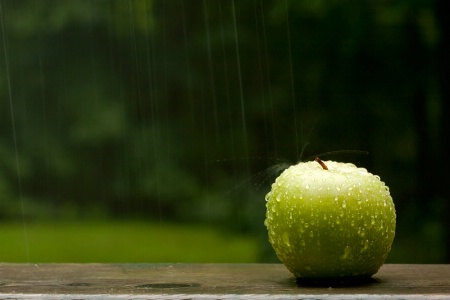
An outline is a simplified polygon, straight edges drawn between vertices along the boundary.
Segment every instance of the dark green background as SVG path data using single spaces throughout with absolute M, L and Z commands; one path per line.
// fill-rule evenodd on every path
M 42 220 L 142 220 L 221 227 L 231 232 L 259 237 L 261 241 L 260 261 L 273 261 L 274 257 L 265 240 L 264 215 L 264 195 L 268 192 L 273 175 L 267 182 L 264 170 L 282 161 L 294 163 L 320 153 L 342 150 L 365 150 L 369 155 L 343 152 L 322 158 L 352 162 L 380 176 L 390 188 L 398 213 L 397 234 L 390 262 L 450 262 L 449 233 L 449 149 L 445 140 L 449 137 L 449 21 L 447 0 L 349 1 L 176 0 L 156 1 L 134 0 L 1 0 L 0 108 L 0 221 L 28 224 Z

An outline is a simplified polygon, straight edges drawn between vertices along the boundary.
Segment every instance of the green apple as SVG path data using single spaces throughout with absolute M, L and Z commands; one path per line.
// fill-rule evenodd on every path
M 358 168 L 353 164 L 330 161 L 322 161 L 317 157 L 315 161 L 302 162 L 287 169 L 277 178 L 266 198 L 266 219 L 264 223 L 268 231 L 269 240 L 278 257 L 291 272 L 299 279 L 341 279 L 369 277 L 377 272 L 387 257 L 395 235 L 396 219 L 395 209 L 389 189 L 379 177 L 370 173 L 366 169 Z

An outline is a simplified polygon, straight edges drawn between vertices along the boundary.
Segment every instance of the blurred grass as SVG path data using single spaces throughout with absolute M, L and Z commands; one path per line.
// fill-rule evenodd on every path
M 224 262 L 237 263 L 242 262 L 249 263 L 257 261 L 259 252 L 257 239 L 251 236 L 235 235 L 216 228 L 199 225 L 192 225 L 165 223 L 151 223 L 135 221 L 86 221 L 82 222 L 38 222 L 29 224 L 13 223 L 0 223 L 0 262 L 72 262 L 80 263 L 95 262 L 99 263 L 118 262 L 186 262 L 217 263 Z
M 94 262 L 99 263 L 153 263 L 164 262 L 168 263 L 185 262 L 212 263 L 234 263 L 279 262 L 276 258 L 273 250 L 268 244 L 264 235 L 264 243 L 259 236 L 231 233 L 219 228 L 200 224 L 156 223 L 140 221 L 104 221 L 36 222 L 26 224 L 6 222 L 0 224 L 0 262 L 59 263 L 63 262 L 82 263 Z M 444 254 L 442 244 L 442 233 L 442 229 L 433 221 L 423 228 L 418 230 L 415 235 L 406 235 L 400 228 L 391 252 L 386 263 L 439 263 Z

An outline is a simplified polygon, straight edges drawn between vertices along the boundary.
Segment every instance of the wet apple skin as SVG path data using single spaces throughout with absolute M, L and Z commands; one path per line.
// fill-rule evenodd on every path
M 395 208 L 388 188 L 379 177 L 351 164 L 331 161 L 324 161 L 329 170 L 325 170 L 316 161 L 295 164 L 284 171 L 276 180 L 266 198 L 266 217 L 265 224 L 267 228 L 270 242 L 279 258 L 297 278 L 337 278 L 370 276 L 376 273 L 387 258 L 395 236 L 396 218 Z

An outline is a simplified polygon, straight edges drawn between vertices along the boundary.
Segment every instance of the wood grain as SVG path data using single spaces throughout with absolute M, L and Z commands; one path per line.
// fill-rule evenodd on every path
M 218 299 L 235 298 L 250 299 L 359 299 L 363 298 L 374 299 L 421 299 L 425 298 L 450 299 L 450 265 L 384 265 L 372 280 L 356 284 L 301 285 L 297 284 L 291 273 L 281 264 L 11 264 L 0 264 L 0 299 L 12 298 L 19 299 L 35 298 L 60 299 L 132 299 L 171 299 L 175 298 L 194 299 Z

